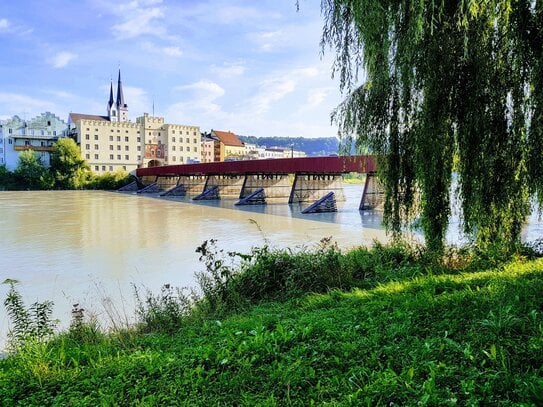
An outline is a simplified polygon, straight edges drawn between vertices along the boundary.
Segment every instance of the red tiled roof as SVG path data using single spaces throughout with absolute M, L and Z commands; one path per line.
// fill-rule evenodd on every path
M 211 132 L 224 144 L 230 146 L 236 146 L 243 147 L 244 145 L 240 140 L 234 133 L 214 130 Z
M 74 113 L 70 113 L 69 116 L 69 120 L 71 123 L 75 123 L 76 121 L 83 120 L 108 121 L 110 121 L 108 117 L 106 116 L 90 115 L 86 114 Z

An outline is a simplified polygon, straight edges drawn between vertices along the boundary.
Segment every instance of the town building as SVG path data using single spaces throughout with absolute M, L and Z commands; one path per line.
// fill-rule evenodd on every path
M 164 118 L 151 116 L 146 112 L 134 122 L 129 121 L 128 107 L 124 99 L 120 69 L 119 71 L 116 98 L 114 99 L 113 83 L 111 83 L 106 116 L 70 113 L 69 118 L 69 125 L 71 134 L 80 146 L 82 157 L 89 163 L 91 170 L 97 173 L 102 173 L 120 170 L 131 172 L 140 167 L 148 167 L 199 162 L 201 161 L 200 131 L 198 126 L 191 126 L 165 123 Z
M 8 170 L 12 171 L 18 166 L 18 156 L 21 151 L 28 150 L 34 151 L 39 155 L 42 162 L 45 166 L 49 166 L 51 153 L 53 149 L 53 144 L 61 137 L 66 136 L 68 127 L 67 123 L 51 112 L 46 112 L 30 120 L 25 120 L 16 115 L 9 119 L 0 122 L 0 165 L 4 165 Z
M 216 140 L 209 135 L 206 134 L 201 136 L 201 149 L 202 163 L 215 162 L 215 144 Z
M 245 151 L 245 147 L 237 135 L 229 131 L 228 132 L 215 130 L 211 130 L 211 138 L 215 139 L 214 152 L 214 161 L 221 161 L 240 160 L 244 159 Z

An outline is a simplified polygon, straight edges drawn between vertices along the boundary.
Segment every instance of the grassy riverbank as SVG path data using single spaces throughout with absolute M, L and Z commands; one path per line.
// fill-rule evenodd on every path
M 19 353 L 0 362 L 0 401 L 5 405 L 304 405 L 541 405 L 543 401 L 543 261 L 528 254 L 509 260 L 485 254 L 452 251 L 439 262 L 416 250 L 404 247 L 359 249 L 343 254 L 328 244 L 316 251 L 296 254 L 259 249 L 242 259 L 241 274 L 207 243 L 199 249 L 209 270 L 198 278 L 206 298 L 189 307 L 190 297 L 166 286 L 161 294 L 140 294 L 140 328 L 104 335 L 89 323 L 75 324 L 71 330 L 46 343 L 27 344 Z

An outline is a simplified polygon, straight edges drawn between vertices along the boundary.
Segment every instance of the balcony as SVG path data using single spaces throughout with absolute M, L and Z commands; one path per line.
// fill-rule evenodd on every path
M 52 152 L 53 150 L 53 146 L 41 146 L 23 145 L 18 145 L 14 146 L 14 151 L 23 151 L 27 150 L 40 151 Z

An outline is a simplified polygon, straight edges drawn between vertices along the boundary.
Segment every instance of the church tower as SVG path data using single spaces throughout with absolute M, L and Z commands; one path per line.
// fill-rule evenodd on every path
M 111 80 L 110 91 L 110 95 L 107 110 L 108 116 L 110 121 L 114 122 L 118 121 L 118 111 L 116 105 L 114 104 L 113 91 L 113 85 Z
M 108 117 L 111 122 L 128 122 L 128 107 L 124 100 L 124 96 L 122 86 L 120 69 L 119 68 L 117 90 L 117 94 L 116 101 L 114 101 L 113 94 L 113 84 L 111 81 L 110 90 L 110 94 L 107 109 Z
M 118 121 L 121 122 L 127 122 L 128 120 L 128 107 L 124 100 L 124 96 L 122 86 L 120 68 L 119 70 L 118 77 L 117 96 L 116 105 L 118 113 Z

